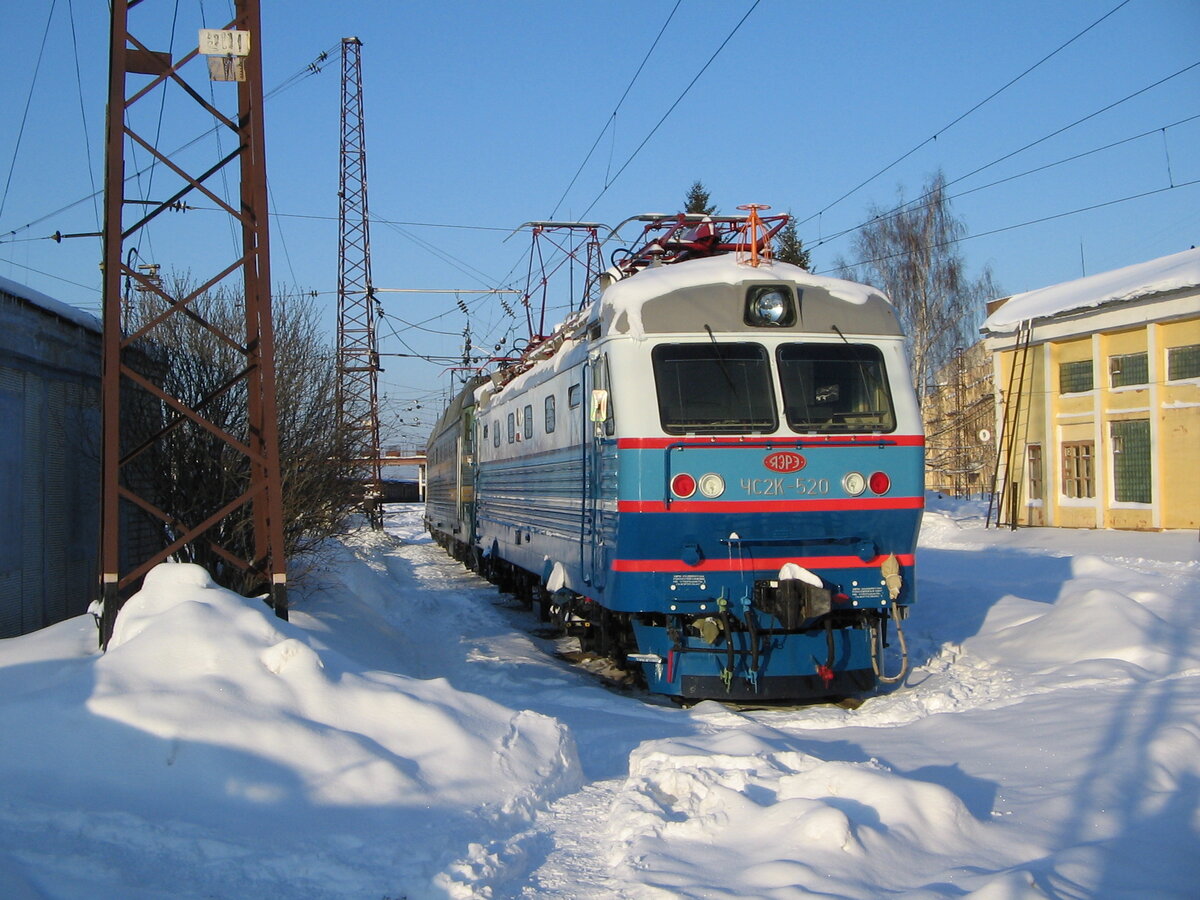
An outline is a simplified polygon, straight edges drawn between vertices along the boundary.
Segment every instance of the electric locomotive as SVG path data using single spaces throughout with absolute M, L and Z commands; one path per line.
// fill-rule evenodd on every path
M 473 379 L 448 408 L 429 439 L 426 525 L 439 543 L 489 578 L 527 598 L 594 649 L 639 670 L 650 690 L 689 700 L 792 701 L 850 695 L 904 675 L 885 671 L 883 651 L 889 627 L 904 641 L 900 623 L 915 598 L 914 553 L 923 505 L 924 438 L 900 328 L 892 304 L 875 288 L 821 276 L 769 258 L 770 239 L 788 217 L 759 218 L 753 207 L 748 217 L 645 217 L 644 240 L 601 276 L 599 296 L 519 359 Z

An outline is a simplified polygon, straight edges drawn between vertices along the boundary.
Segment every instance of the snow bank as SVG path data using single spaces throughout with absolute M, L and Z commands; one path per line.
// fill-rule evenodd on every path
M 1011 827 L 976 818 L 956 795 L 942 786 L 898 775 L 876 758 L 856 763 L 823 759 L 795 748 L 797 739 L 745 722 L 737 732 L 722 732 L 707 739 L 645 743 L 631 756 L 630 773 L 614 806 L 610 827 L 614 847 L 613 862 L 627 879 L 664 889 L 674 896 L 714 898 L 875 897 L 881 881 L 889 883 L 889 893 L 956 886 L 979 886 L 981 879 L 971 871 L 992 872 L 1043 852 Z M 713 704 L 700 704 L 694 711 L 703 718 Z
M 219 856 L 247 846 L 263 849 L 281 839 L 308 848 L 307 876 L 288 883 L 304 885 L 304 896 L 340 895 L 350 879 L 351 894 L 382 893 L 389 885 L 357 882 L 346 867 L 363 844 L 361 833 L 382 829 L 387 843 L 371 852 L 391 854 L 398 881 L 412 897 L 437 894 L 430 879 L 462 849 L 454 839 L 458 831 L 518 827 L 549 800 L 578 786 L 581 776 L 572 737 L 555 719 L 453 689 L 444 679 L 422 680 L 364 668 L 332 650 L 317 650 L 304 630 L 277 619 L 265 604 L 216 587 L 203 569 L 187 564 L 162 564 L 123 608 L 107 653 L 70 664 L 71 690 L 37 696 L 16 710 L 8 706 L 0 756 L 20 759 L 21 781 L 8 795 L 68 809 L 85 796 L 94 822 L 118 815 L 126 826 L 110 833 L 141 832 L 132 822 L 159 821 L 181 834 L 212 828 L 212 852 Z M 222 897 L 254 894 L 243 884 L 217 889 Z
M 1200 557 L 1195 532 L 1155 534 L 1048 529 L 983 529 L 984 504 L 934 499 L 927 504 L 918 557 L 921 597 L 905 624 L 913 670 L 905 684 L 873 694 L 856 707 L 737 709 L 708 701 L 686 711 L 636 692 L 608 691 L 552 653 L 567 645 L 531 635 L 538 621 L 448 558 L 421 533 L 419 507 L 389 513 L 389 535 L 363 529 L 350 536 L 283 623 L 264 604 L 222 591 L 194 566 L 160 566 L 122 612 L 110 651 L 100 656 L 90 616 L 0 644 L 0 898 L 163 900 L 239 897 L 496 900 L 873 898 L 1028 900 L 1063 897 L 1192 899 L 1200 874 L 1200 774 Z

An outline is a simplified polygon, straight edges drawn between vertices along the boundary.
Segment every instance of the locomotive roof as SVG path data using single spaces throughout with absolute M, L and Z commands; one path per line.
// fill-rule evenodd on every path
M 897 335 L 902 334 L 892 304 L 875 288 L 849 281 L 814 275 L 797 266 L 777 261 L 763 261 L 756 267 L 738 260 L 733 253 L 652 267 L 609 285 L 600 298 L 599 318 L 605 333 L 634 335 L 704 331 L 705 324 L 717 332 L 746 331 L 743 319 L 744 287 L 760 283 L 791 284 L 798 293 L 799 307 L 796 325 L 778 329 L 783 332 L 830 333 Z

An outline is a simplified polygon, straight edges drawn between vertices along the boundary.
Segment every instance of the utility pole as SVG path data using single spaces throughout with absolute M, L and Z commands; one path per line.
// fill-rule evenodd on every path
M 275 390 L 274 345 L 271 303 L 261 56 L 262 42 L 258 0 L 235 0 L 235 18 L 222 29 L 200 29 L 197 46 L 179 58 L 149 48 L 169 40 L 170 11 L 147 0 L 111 0 L 110 62 L 105 183 L 102 410 L 101 644 L 107 646 L 120 607 L 152 567 L 171 558 L 191 558 L 247 574 L 267 596 L 277 616 L 287 619 L 287 586 Z M 193 193 L 201 194 L 240 226 L 241 244 L 229 259 L 214 263 L 214 273 L 198 275 L 199 287 L 185 296 L 173 296 L 153 271 L 131 266 L 122 247 L 162 213 Z M 198 401 L 172 396 L 162 387 L 163 354 L 188 352 L 188 348 L 156 344 L 157 327 L 181 315 L 215 335 L 236 361 L 214 392 Z M 223 496 L 209 507 L 183 512 L 147 475 L 165 459 L 161 452 L 168 437 L 193 432 L 220 443 L 225 464 Z M 214 161 L 186 164 L 170 158 L 156 146 L 155 131 L 137 128 L 143 120 L 154 126 L 165 107 L 178 119 L 199 111 L 203 130 L 219 129 L 232 133 L 235 149 Z M 125 150 L 136 146 L 154 158 L 160 181 L 173 183 L 162 203 L 126 199 Z M 245 325 L 233 334 L 206 318 L 201 296 L 224 287 L 240 299 Z M 122 278 L 130 280 L 156 311 L 123 330 Z M 225 115 L 188 78 L 236 83 L 217 92 L 236 90 L 236 113 Z M 226 169 L 240 177 L 240 196 L 230 203 L 206 183 Z M 237 425 L 224 427 L 209 419 L 205 409 L 217 400 L 236 404 Z M 223 216 L 211 221 L 214 248 L 227 227 Z M 140 19 L 136 36 L 129 17 L 135 6 Z
M 379 358 L 376 331 L 377 302 L 371 276 L 368 203 L 360 40 L 354 36 L 342 39 L 342 86 L 339 200 L 338 349 L 338 414 L 344 449 L 364 486 L 364 507 L 373 528 L 382 528 L 382 499 L 381 448 L 378 397 Z

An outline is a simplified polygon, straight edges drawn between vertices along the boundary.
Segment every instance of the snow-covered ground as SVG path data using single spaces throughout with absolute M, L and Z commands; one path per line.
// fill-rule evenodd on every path
M 1194 898 L 1200 895 L 1200 567 L 1196 534 L 984 530 L 978 505 L 933 501 L 925 519 L 919 561 L 922 594 L 906 629 L 915 668 L 903 686 L 868 698 L 857 710 L 831 706 L 741 712 L 710 701 L 685 710 L 646 695 L 614 691 L 559 657 L 553 640 L 536 636 L 536 618 L 445 557 L 420 531 L 418 507 L 394 507 L 386 534 L 357 532 L 299 600 L 288 624 L 263 605 L 212 587 L 203 571 L 186 565 L 160 567 L 123 612 L 108 654 L 96 653 L 93 620 L 84 616 L 0 646 L 0 898 L 552 898 L 1079 898 Z

